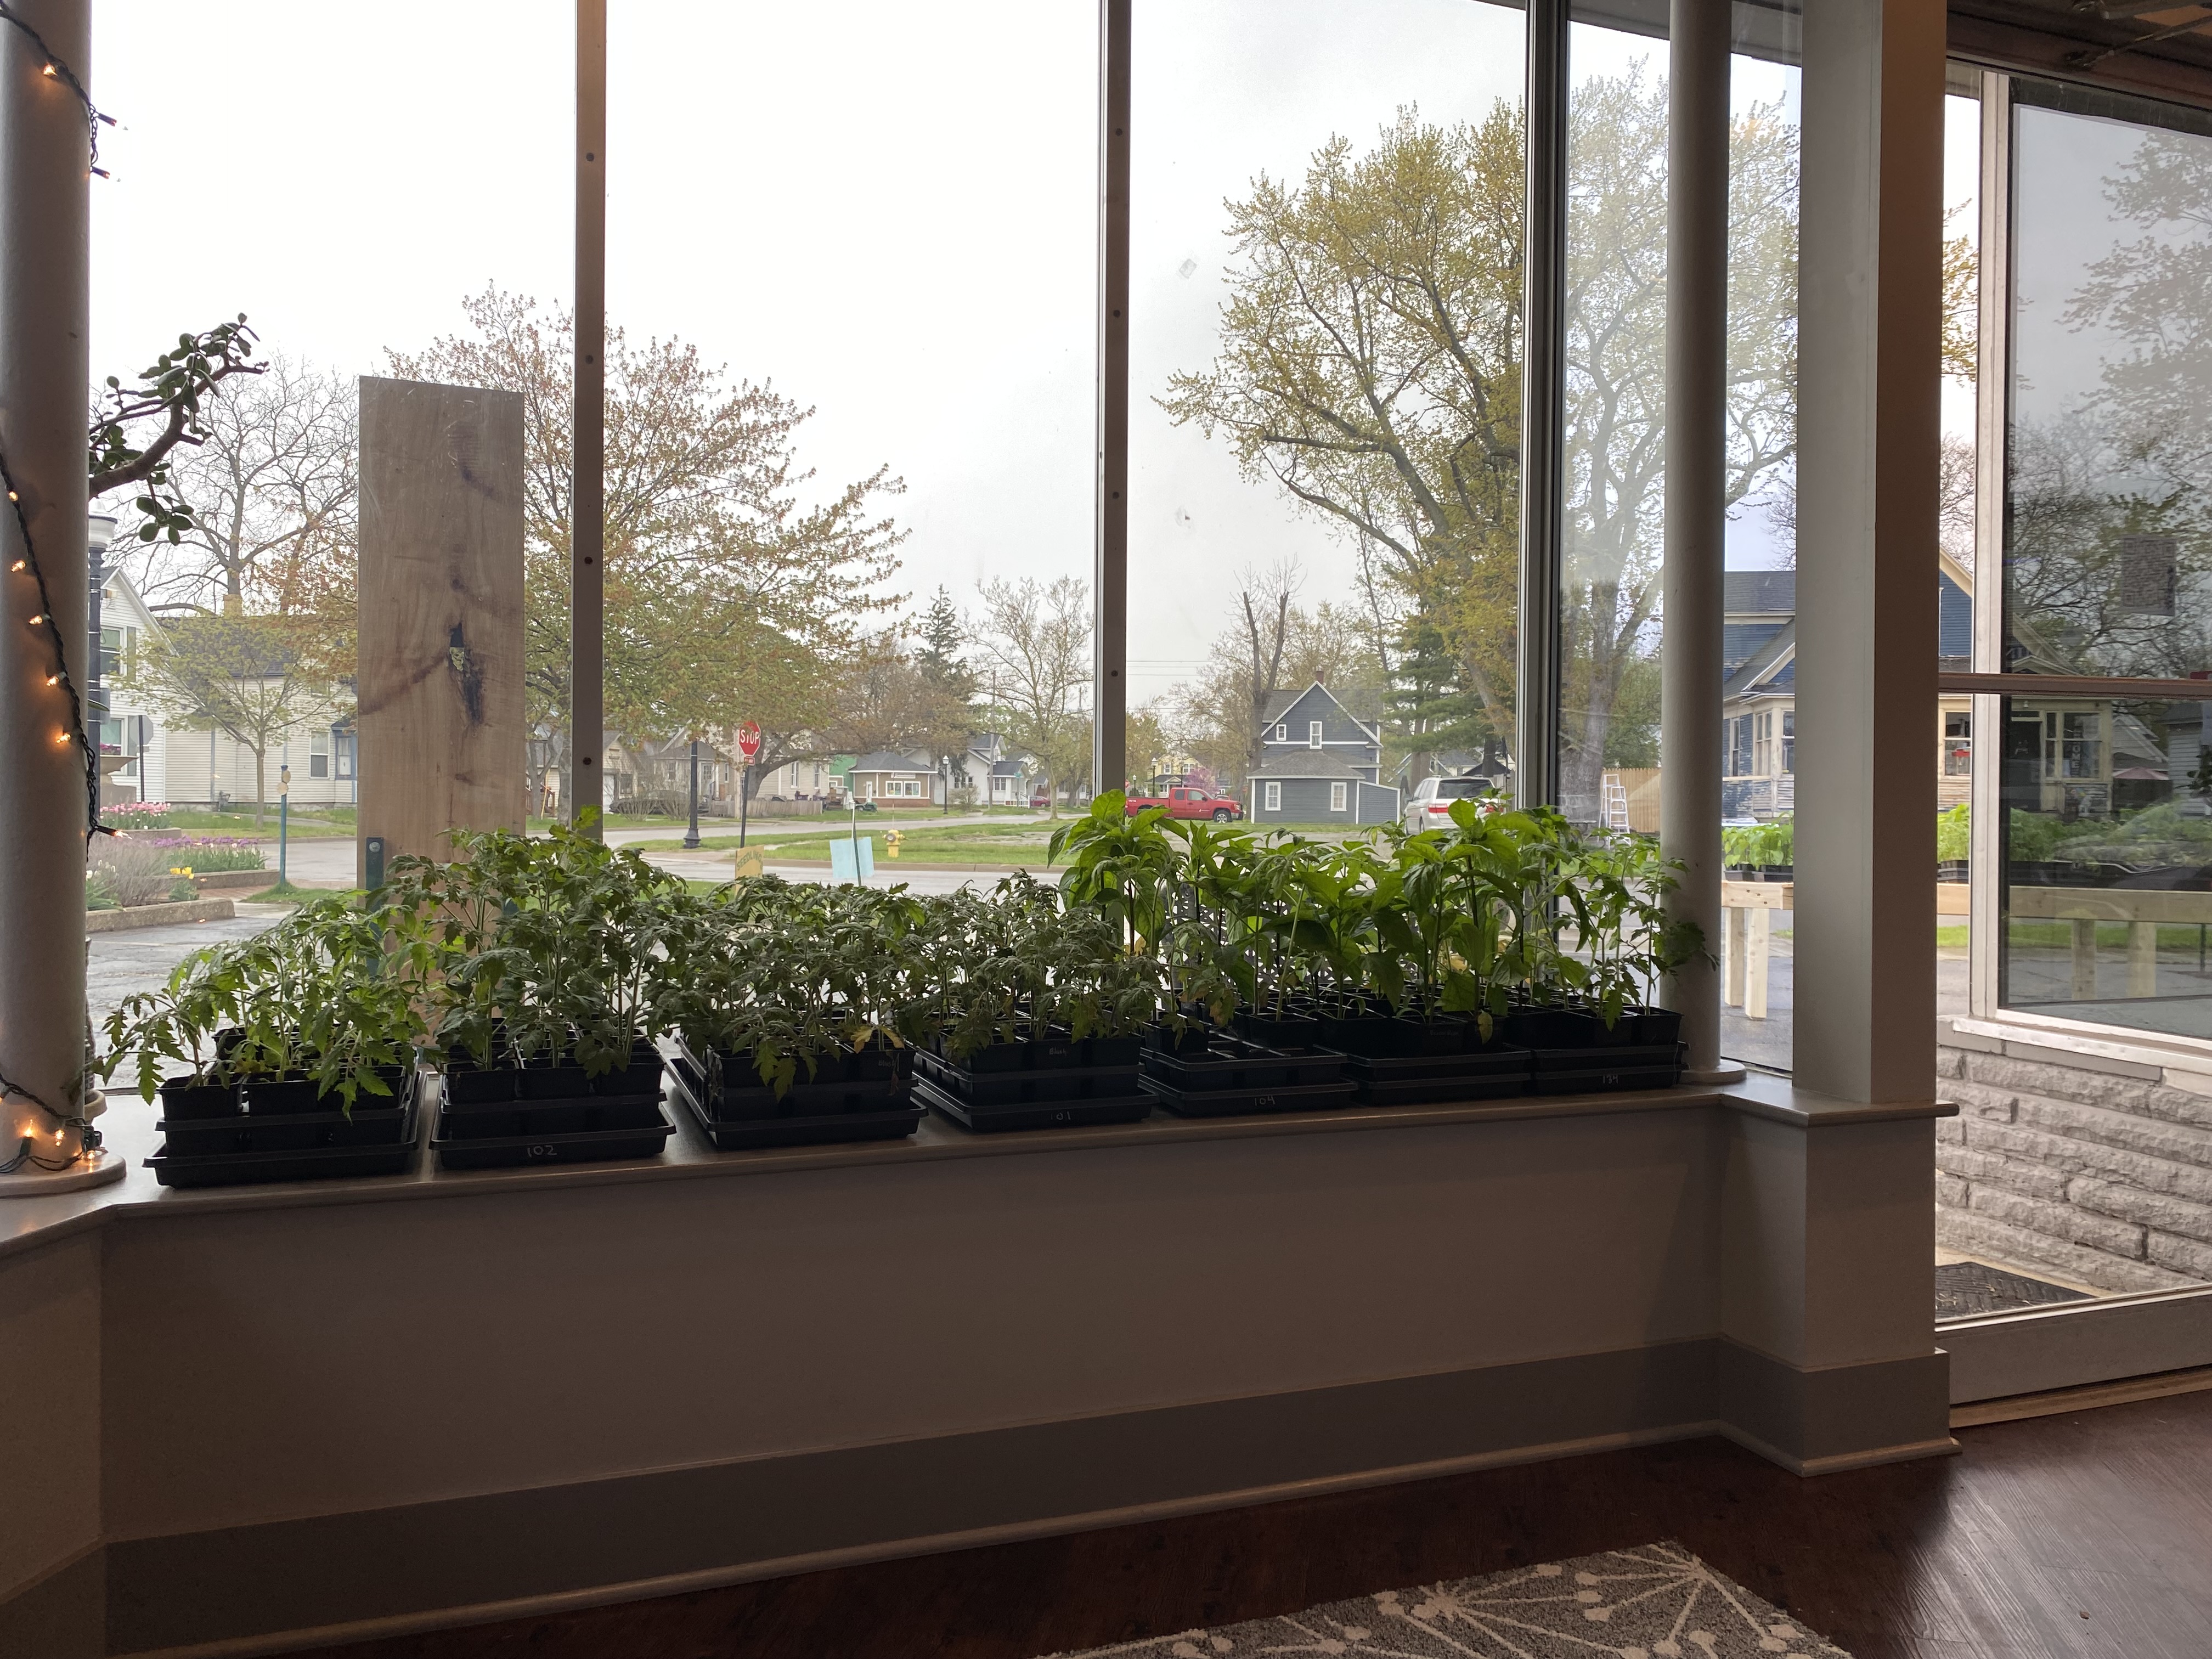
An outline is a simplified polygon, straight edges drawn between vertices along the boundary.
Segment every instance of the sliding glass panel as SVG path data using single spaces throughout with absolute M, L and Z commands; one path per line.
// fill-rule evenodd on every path
M 447 755 L 387 748 L 380 780 L 361 773 L 359 376 L 391 377 L 437 337 L 461 326 L 466 297 L 495 290 L 556 299 L 571 287 L 571 25 L 568 11 L 522 0 L 472 0 L 427 16 L 409 9 L 208 0 L 192 7 L 125 3 L 96 8 L 93 56 L 99 101 L 121 121 L 100 135 L 111 179 L 94 179 L 90 359 L 99 384 L 114 375 L 125 391 L 161 355 L 246 318 L 238 355 L 253 368 L 226 375 L 202 401 L 198 439 L 175 450 L 162 499 L 190 514 L 156 529 L 135 487 L 97 495 L 93 511 L 117 520 L 100 595 L 99 739 L 107 817 L 135 834 L 96 843 L 88 903 L 137 905 L 201 887 L 240 900 L 236 919 L 94 937 L 89 996 L 95 1018 L 192 948 L 268 925 L 282 908 L 248 902 L 285 876 L 295 889 L 352 888 L 357 877 L 356 829 L 371 831 L 395 781 L 447 769 Z M 131 445 L 149 441 L 159 420 L 128 423 Z M 518 781 L 526 761 L 518 736 L 506 776 Z
M 2128 678 L 2203 678 L 2212 661 L 2212 501 L 2203 477 L 2212 444 L 2212 369 L 2207 369 L 2204 272 L 2212 266 L 2212 120 L 2108 94 L 2019 82 L 2015 89 L 2002 666 L 2013 672 L 2110 679 L 2110 696 L 2018 696 L 2008 700 L 2000 742 L 2007 864 L 2000 997 L 2008 1007 L 2166 1034 L 2212 1037 L 2212 986 L 2201 966 L 2199 908 L 2212 906 L 2212 764 L 2202 745 L 2201 704 L 2130 687 Z
M 1340 832 L 1444 808 L 1453 793 L 1506 782 L 1513 720 L 1517 556 L 1523 15 L 1518 9 L 1464 0 L 1185 0 L 1139 9 L 1134 43 L 1128 759 L 1133 785 L 1206 792 L 1267 826 Z

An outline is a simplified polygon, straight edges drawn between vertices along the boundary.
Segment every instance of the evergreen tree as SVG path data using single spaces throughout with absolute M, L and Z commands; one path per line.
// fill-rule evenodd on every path
M 1436 621 L 1419 611 L 1407 621 L 1400 634 L 1395 683 L 1385 696 L 1392 749 L 1409 760 L 1408 776 L 1416 781 L 1436 770 L 1438 754 L 1455 750 L 1481 753 L 1495 732 L 1480 690 L 1469 685 L 1461 659 Z

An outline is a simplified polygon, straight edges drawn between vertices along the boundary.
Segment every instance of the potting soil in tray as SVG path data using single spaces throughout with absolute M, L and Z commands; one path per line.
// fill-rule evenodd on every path
M 651 1158 L 660 1155 L 676 1127 L 655 1100 L 644 1108 L 645 1121 L 572 1133 L 455 1137 L 453 1117 L 441 1110 L 438 1128 L 430 1143 L 443 1170 L 474 1170 L 520 1165 Z
M 1530 1091 L 1540 1094 L 1570 1094 L 1672 1087 L 1680 1081 L 1682 1050 L 1679 1043 L 1628 1045 L 1595 1048 L 1537 1049 L 1533 1052 L 1534 1069 Z
M 1526 1093 L 1533 1073 L 1533 1054 L 1527 1049 L 1501 1043 L 1468 1051 L 1394 1058 L 1346 1055 L 1344 1075 L 1359 1086 L 1361 1103 L 1377 1106 L 1422 1104 L 1505 1097 Z
M 1156 1101 L 1139 1086 L 1135 1068 L 1111 1068 L 1126 1079 L 1127 1092 L 995 1102 L 962 1097 L 938 1085 L 929 1075 L 915 1079 L 915 1097 L 960 1127 L 977 1133 L 1135 1122 L 1151 1115 Z
M 1176 1056 L 1150 1051 L 1143 1056 L 1140 1085 L 1180 1116 L 1218 1116 L 1284 1111 L 1324 1109 L 1356 1103 L 1358 1085 L 1344 1079 L 1345 1056 L 1324 1050 L 1276 1051 L 1231 1038 L 1218 1038 L 1203 1057 Z
M 201 1128 L 198 1123 L 158 1124 L 170 1138 L 145 1163 L 163 1186 L 185 1188 L 393 1175 L 412 1169 L 419 1154 L 419 1103 L 411 1090 L 404 1106 L 376 1111 L 356 1110 L 351 1126 L 341 1113 L 302 1114 L 295 1124 L 319 1135 L 335 1124 L 376 1139 L 314 1140 L 295 1146 L 271 1146 L 280 1120 L 265 1116 L 258 1129 L 220 1125 L 213 1133 L 234 1133 L 258 1136 L 252 1146 L 185 1152 L 177 1148 L 179 1131 Z
M 865 1109 L 836 1109 L 811 1115 L 717 1116 L 702 1104 L 708 1094 L 699 1073 L 685 1054 L 678 1055 L 670 1066 L 678 1096 L 700 1129 L 717 1151 L 736 1151 L 905 1138 L 914 1133 L 926 1111 L 903 1087 L 895 1097 L 878 1094 Z M 738 1091 L 744 1095 L 768 1091 Z

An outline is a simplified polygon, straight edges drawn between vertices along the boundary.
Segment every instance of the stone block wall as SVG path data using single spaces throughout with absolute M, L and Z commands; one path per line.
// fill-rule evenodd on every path
M 2107 1291 L 2163 1290 L 2212 1282 L 2212 1074 L 2052 1049 L 1958 1031 L 1939 1021 L 1938 1097 L 1958 1103 L 1960 1115 L 1937 1123 L 1937 1240 L 1947 1248 L 2033 1268 L 2044 1266 L 2067 1280 Z

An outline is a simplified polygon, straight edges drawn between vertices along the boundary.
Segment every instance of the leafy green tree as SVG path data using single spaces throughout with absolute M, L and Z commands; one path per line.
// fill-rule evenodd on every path
M 1088 585 L 1074 577 L 1060 577 L 1046 585 L 1029 577 L 1017 582 L 996 577 L 982 584 L 986 685 L 991 715 L 997 728 L 1012 744 L 1033 756 L 1043 771 L 1049 811 L 1056 817 L 1059 788 L 1079 784 L 1089 775 L 1093 725 L 1086 704 L 1092 671 L 1093 618 Z
M 758 771 L 819 752 L 808 734 L 828 721 L 827 690 L 870 635 L 872 622 L 903 602 L 884 589 L 896 576 L 905 532 L 884 508 L 904 487 L 885 465 L 851 483 L 819 491 L 796 454 L 798 430 L 813 412 L 763 385 L 729 379 L 682 341 L 653 339 L 639 347 L 614 327 L 607 334 L 605 507 L 606 706 L 609 725 L 634 736 L 668 739 L 757 720 L 765 733 Z M 470 332 L 440 337 L 421 353 L 388 353 L 395 374 L 520 392 L 525 406 L 526 697 L 531 723 L 565 734 L 569 702 L 568 573 L 571 553 L 572 316 L 491 287 L 464 304 Z
M 1501 101 L 1483 120 L 1440 127 L 1407 110 L 1362 154 L 1340 136 L 1317 151 L 1295 185 L 1261 175 L 1227 212 L 1235 258 L 1216 357 L 1206 370 L 1173 375 L 1160 404 L 1176 421 L 1227 440 L 1243 466 L 1352 538 L 1395 603 L 1369 603 L 1375 618 L 1418 611 L 1457 663 L 1455 676 L 1499 740 L 1512 733 L 1517 602 L 1522 162 L 1519 113 Z M 1665 85 L 1634 72 L 1586 81 L 1574 99 L 1570 150 L 1568 511 L 1563 796 L 1595 804 L 1615 705 L 1632 665 L 1656 651 L 1664 457 Z M 1739 503 L 1785 470 L 1794 452 L 1796 143 L 1777 108 L 1757 109 L 1735 121 L 1732 138 L 1729 502 Z

